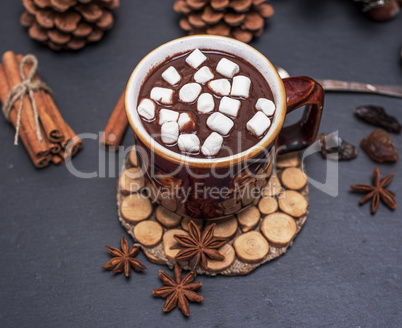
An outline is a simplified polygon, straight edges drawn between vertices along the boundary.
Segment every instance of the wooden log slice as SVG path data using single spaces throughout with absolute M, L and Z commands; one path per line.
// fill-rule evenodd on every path
M 124 194 L 128 194 L 137 192 L 141 190 L 144 186 L 145 185 L 145 181 L 143 173 L 140 167 L 135 167 L 125 170 L 121 175 L 119 181 L 119 185 L 120 191 Z
M 144 220 L 148 219 L 152 213 L 153 209 L 152 204 L 149 198 L 141 194 L 131 194 L 124 198 L 121 204 L 120 209 L 121 214 L 124 219 L 130 223 L 137 223 Z
M 239 222 L 241 228 L 243 232 L 247 232 L 255 228 L 258 224 L 261 216 L 260 212 L 256 206 L 250 206 L 239 213 L 237 214 L 237 218 Z
M 164 265 L 166 263 L 161 259 L 160 259 L 146 250 L 144 250 L 144 252 L 148 260 L 153 263 L 158 264 Z
M 172 247 L 176 246 L 180 246 L 174 237 L 174 235 L 184 235 L 188 236 L 188 234 L 186 231 L 179 229 L 173 229 L 171 230 L 166 231 L 163 237 L 163 246 L 165 255 L 169 260 L 174 261 L 177 254 L 180 250 L 181 249 L 172 249 Z
M 144 246 L 149 247 L 153 247 L 160 243 L 162 239 L 163 235 L 163 229 L 161 225 L 157 222 L 153 221 L 142 221 L 135 226 L 133 231 L 135 239 Z
M 269 215 L 264 218 L 261 224 L 261 231 L 267 240 L 273 245 L 277 247 L 283 247 L 288 246 L 295 236 L 297 232 L 297 227 L 294 219 L 288 215 L 284 213 L 277 212 Z
M 128 157 L 130 164 L 134 167 L 138 167 L 139 165 L 138 166 L 138 161 L 137 152 L 135 147 L 134 145 L 130 152 Z
M 263 215 L 267 215 L 276 212 L 278 208 L 278 203 L 276 199 L 272 197 L 262 197 L 259 202 L 258 204 L 258 208 Z
M 284 187 L 288 189 L 297 190 L 304 188 L 307 183 L 307 179 L 303 171 L 299 168 L 298 168 L 292 167 L 294 168 L 288 168 L 283 171 L 281 176 L 281 180 Z
M 211 272 L 217 273 L 222 271 L 230 267 L 233 262 L 235 258 L 235 252 L 234 248 L 230 245 L 229 244 L 225 244 L 217 251 L 225 257 L 222 261 L 212 260 L 208 258 L 207 260 L 207 264 L 206 269 Z
M 249 263 L 256 263 L 262 261 L 269 251 L 269 245 L 267 241 L 260 232 L 256 231 L 251 231 L 240 235 L 236 237 L 233 243 L 237 256 L 240 260 Z
M 156 218 L 164 227 L 169 228 L 174 228 L 180 225 L 180 224 L 182 217 L 179 215 L 175 213 L 168 210 L 162 206 L 158 206 L 155 212 Z
M 291 190 L 286 190 L 281 196 L 278 201 L 280 209 L 284 212 L 294 217 L 298 218 L 307 213 L 308 203 L 304 196 L 299 193 L 299 192 Z
M 197 219 L 193 219 L 188 217 L 184 217 L 181 222 L 181 226 L 183 230 L 188 231 L 188 225 L 191 221 L 195 221 L 194 222 L 199 229 L 202 230 L 203 224 L 203 220 Z
M 216 237 L 223 238 L 231 239 L 236 233 L 238 228 L 238 222 L 236 218 L 237 217 L 232 216 L 226 219 L 214 220 L 208 221 L 207 226 L 208 226 L 214 223 L 216 224 L 213 235 Z
M 281 183 L 277 175 L 272 175 L 263 190 L 263 196 L 268 197 L 272 197 L 277 195 L 281 193 L 283 190 Z
M 277 165 L 276 163 L 277 168 L 283 168 L 294 167 L 298 167 L 300 164 L 300 158 L 298 152 L 294 152 L 278 156 L 277 159 Z

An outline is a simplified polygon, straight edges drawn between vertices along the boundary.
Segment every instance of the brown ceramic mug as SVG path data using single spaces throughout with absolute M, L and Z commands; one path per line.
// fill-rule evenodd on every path
M 304 149 L 313 143 L 318 131 L 322 113 L 324 97 L 324 90 L 317 82 L 307 77 L 293 77 L 282 80 L 274 67 L 265 56 L 247 44 L 226 37 L 201 35 L 181 38 L 164 44 L 147 55 L 133 71 L 126 90 L 126 110 L 131 125 L 134 131 L 137 150 L 147 181 L 148 193 L 153 200 L 170 210 L 184 216 L 201 219 L 212 219 L 230 216 L 251 205 L 260 195 L 271 174 L 277 148 L 281 154 Z M 231 53 L 248 61 L 260 72 L 270 86 L 276 106 L 276 111 L 269 131 L 256 145 L 240 153 L 225 157 L 212 159 L 195 158 L 180 154 L 168 149 L 154 140 L 145 129 L 137 112 L 139 90 L 151 69 L 176 54 L 196 49 L 212 49 Z M 299 122 L 291 126 L 283 128 L 286 114 L 306 104 L 304 115 Z

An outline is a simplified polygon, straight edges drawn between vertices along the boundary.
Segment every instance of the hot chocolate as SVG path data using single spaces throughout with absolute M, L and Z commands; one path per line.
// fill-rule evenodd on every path
M 264 137 L 269 129 L 276 108 L 269 85 L 261 74 L 253 65 L 241 58 L 225 52 L 208 49 L 195 50 L 174 55 L 152 69 L 142 85 L 139 96 L 137 109 L 143 124 L 149 134 L 159 143 L 171 150 L 194 157 L 204 158 L 223 157 L 237 154 L 248 149 L 258 143 L 260 139 Z

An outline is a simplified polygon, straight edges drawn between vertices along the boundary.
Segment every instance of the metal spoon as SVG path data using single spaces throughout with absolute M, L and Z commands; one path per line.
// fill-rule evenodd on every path
M 355 82 L 351 82 L 332 80 L 324 80 L 316 79 L 317 82 L 321 84 L 326 91 L 350 92 L 363 93 L 367 93 L 385 95 L 389 96 L 402 98 L 402 86 L 380 85 L 367 84 L 363 83 Z M 290 76 L 286 70 L 281 67 L 276 66 L 278 73 L 282 78 L 286 78 Z

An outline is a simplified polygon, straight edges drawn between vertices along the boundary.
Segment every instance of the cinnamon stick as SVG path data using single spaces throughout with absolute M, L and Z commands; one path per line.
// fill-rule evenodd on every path
M 43 91 L 39 91 L 40 95 L 43 99 L 47 107 L 50 114 L 56 122 L 57 126 L 58 126 L 64 138 L 61 143 L 61 146 L 64 150 L 72 139 L 73 143 L 70 149 L 70 155 L 74 156 L 81 149 L 83 145 L 82 141 L 65 121 L 58 109 L 52 97 L 47 93 Z
M 64 137 L 61 132 L 49 110 L 47 105 L 40 92 L 35 92 L 34 96 L 36 104 L 40 118 L 42 124 L 46 135 L 49 141 L 57 143 L 63 141 Z M 32 64 L 31 66 L 28 62 L 24 67 L 24 72 L 27 77 L 31 69 Z M 20 54 L 16 56 L 19 66 L 24 56 Z M 38 75 L 36 74 L 33 80 L 40 80 Z
M 38 157 L 43 157 L 50 153 L 48 148 L 47 150 L 44 142 L 40 142 L 37 136 L 36 127 L 32 106 L 29 97 L 25 95 L 22 106 L 21 124 L 26 134 L 33 151 Z M 10 89 L 16 85 L 22 82 L 20 74 L 18 61 L 16 55 L 11 51 L 7 51 L 3 56 L 3 64 L 4 70 Z M 21 101 L 17 100 L 13 109 L 10 114 L 12 113 L 17 114 L 16 109 L 20 106 L 20 102 Z
M 60 165 L 64 163 L 64 158 L 57 154 L 56 154 L 52 156 L 52 160 L 53 164 L 58 165 Z
M 41 156 L 39 158 L 33 149 L 30 143 L 30 141 L 23 125 L 21 125 L 19 135 L 20 139 L 28 153 L 34 165 L 38 168 L 42 168 L 48 166 L 50 162 L 51 158 L 49 155 Z M 0 64 L 0 98 L 3 103 L 5 102 L 10 91 L 10 87 L 2 64 Z M 16 129 L 17 121 L 17 114 L 15 108 L 10 112 L 10 121 Z
M 113 111 L 102 135 L 100 141 L 100 145 L 102 148 L 117 151 L 128 125 L 128 121 L 125 109 L 125 91 L 124 91 L 118 101 Z
M 75 156 L 78 152 L 83 146 L 83 142 L 82 141 L 75 133 L 67 123 L 65 126 L 65 139 L 62 144 L 63 148 L 68 151 L 71 156 Z

